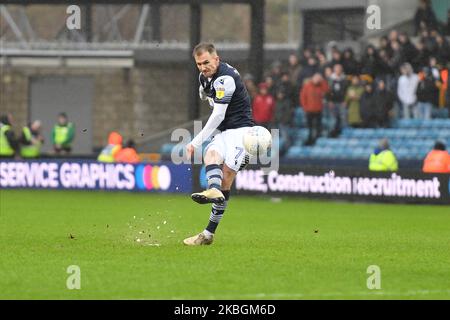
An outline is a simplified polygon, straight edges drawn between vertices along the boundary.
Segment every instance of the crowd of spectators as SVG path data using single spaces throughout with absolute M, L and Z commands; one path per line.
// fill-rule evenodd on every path
M 295 126 L 295 116 L 299 107 L 303 112 L 306 125 L 309 129 L 309 135 L 304 145 L 312 145 L 319 136 L 326 134 L 330 137 L 337 137 L 346 126 L 367 128 L 390 127 L 393 119 L 404 118 L 431 119 L 434 110 L 441 108 L 450 108 L 450 96 L 448 82 L 448 71 L 450 59 L 450 47 L 445 35 L 448 29 L 439 25 L 427 1 L 422 1 L 414 18 L 417 36 L 411 40 L 408 34 L 394 30 L 379 39 L 378 45 L 368 44 L 358 56 L 351 47 L 340 50 L 336 45 L 326 52 L 321 48 L 311 47 L 303 49 L 299 55 L 291 54 L 286 62 L 275 61 L 260 84 L 255 84 L 251 75 L 244 76 L 244 80 L 252 99 L 252 105 L 256 123 L 269 127 L 281 128 L 281 134 L 287 135 L 282 129 Z M 322 123 L 328 124 L 322 129 Z

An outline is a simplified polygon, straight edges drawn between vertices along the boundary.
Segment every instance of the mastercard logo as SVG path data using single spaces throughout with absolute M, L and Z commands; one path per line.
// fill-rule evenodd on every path
M 137 167 L 135 174 L 136 182 L 139 189 L 144 190 L 165 190 L 169 189 L 171 182 L 171 174 L 169 168 L 166 166 L 141 165 Z

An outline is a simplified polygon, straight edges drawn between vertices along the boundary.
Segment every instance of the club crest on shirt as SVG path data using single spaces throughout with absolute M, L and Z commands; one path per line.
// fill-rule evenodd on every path
M 225 88 L 223 87 L 220 87 L 216 88 L 216 98 L 218 99 L 222 99 L 225 95 Z

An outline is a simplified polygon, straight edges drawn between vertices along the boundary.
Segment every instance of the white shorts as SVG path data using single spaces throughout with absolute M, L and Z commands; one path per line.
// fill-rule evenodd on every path
M 243 143 L 243 139 L 245 132 L 251 128 L 249 127 L 243 127 L 241 128 L 233 129 L 229 129 L 222 132 L 214 136 L 211 142 L 207 146 L 205 150 L 205 154 L 208 150 L 213 150 L 217 152 L 221 155 L 224 160 L 224 163 L 231 169 L 237 172 L 245 167 L 248 163 L 250 159 L 250 155 L 245 151 Z

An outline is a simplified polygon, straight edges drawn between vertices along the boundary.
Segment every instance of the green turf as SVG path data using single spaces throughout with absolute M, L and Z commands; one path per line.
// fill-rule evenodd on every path
M 91 192 L 0 190 L 0 299 L 9 299 L 261 299 L 450 299 L 450 211 L 448 207 L 440 206 L 357 204 L 295 199 L 284 199 L 279 203 L 266 198 L 236 196 L 231 200 L 212 246 L 196 247 L 184 247 L 181 242 L 183 238 L 204 229 L 209 216 L 209 207 L 195 204 L 185 195 L 165 195 Z M 68 290 L 66 286 L 68 265 L 78 265 L 81 269 L 81 290 Z M 369 290 L 366 285 L 368 265 L 378 265 L 381 269 L 381 290 Z

